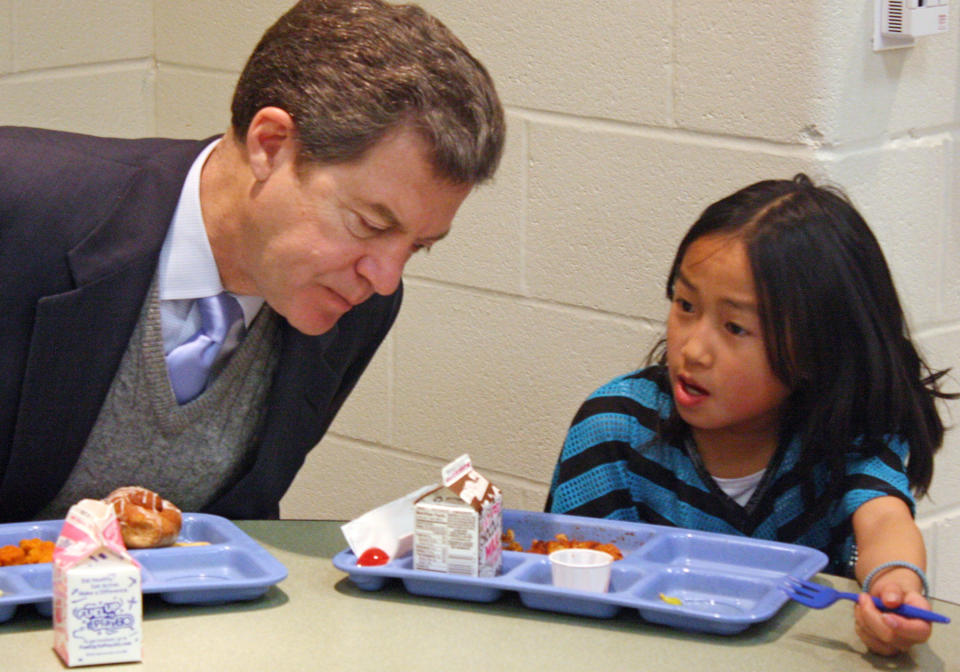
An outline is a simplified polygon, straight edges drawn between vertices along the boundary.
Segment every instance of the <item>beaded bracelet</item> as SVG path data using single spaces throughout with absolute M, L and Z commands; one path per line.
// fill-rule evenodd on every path
M 928 580 L 923 570 L 915 564 L 905 561 L 891 561 L 880 564 L 871 571 L 864 580 L 862 584 L 862 588 L 864 592 L 869 592 L 870 585 L 875 576 L 883 570 L 894 567 L 901 567 L 909 569 L 916 573 L 921 580 L 923 585 L 923 594 L 925 598 L 929 595 L 930 589 Z

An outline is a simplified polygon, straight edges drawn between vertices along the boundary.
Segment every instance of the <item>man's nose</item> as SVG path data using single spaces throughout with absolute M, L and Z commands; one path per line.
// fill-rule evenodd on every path
M 377 294 L 384 295 L 390 295 L 396 291 L 401 281 L 403 270 L 412 253 L 411 247 L 405 241 L 390 241 L 376 247 L 358 260 L 356 267 L 358 274 L 367 279 Z

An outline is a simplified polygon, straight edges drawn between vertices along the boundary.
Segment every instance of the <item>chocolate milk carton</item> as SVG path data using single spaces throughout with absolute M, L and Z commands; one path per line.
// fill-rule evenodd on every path
M 413 552 L 415 569 L 485 577 L 496 576 L 501 564 L 502 498 L 501 491 L 473 469 L 469 456 L 465 454 L 444 467 L 441 472 L 443 485 L 433 489 L 415 502 Z
M 68 667 L 142 660 L 142 600 L 140 567 L 126 550 L 113 507 L 103 501 L 86 499 L 71 507 L 54 550 L 53 569 L 53 605 L 54 649 Z

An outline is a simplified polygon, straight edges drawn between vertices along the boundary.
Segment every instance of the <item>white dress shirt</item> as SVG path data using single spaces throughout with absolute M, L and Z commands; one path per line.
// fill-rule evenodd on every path
M 211 151 L 220 140 L 210 144 L 197 156 L 186 177 L 176 209 L 159 257 L 158 274 L 158 287 L 164 348 L 165 353 L 191 338 L 201 327 L 201 318 L 195 303 L 195 299 L 220 294 L 224 289 L 203 222 L 200 199 L 200 177 L 202 168 Z M 243 311 L 245 327 L 249 327 L 265 301 L 260 297 L 236 295 Z M 222 362 L 237 345 L 239 329 L 235 329 L 228 336 L 217 358 Z

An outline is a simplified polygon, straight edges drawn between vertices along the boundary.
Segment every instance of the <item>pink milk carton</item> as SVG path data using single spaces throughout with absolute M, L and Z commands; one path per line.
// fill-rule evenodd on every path
M 54 649 L 68 667 L 138 661 L 142 660 L 142 599 L 140 566 L 125 549 L 113 506 L 99 500 L 85 499 L 70 508 L 58 539 L 53 558 L 53 605 Z
M 464 454 L 444 467 L 441 472 L 443 485 L 435 488 L 423 495 L 415 502 L 413 547 L 414 569 L 484 577 L 491 577 L 497 574 L 501 566 L 502 498 L 500 489 L 473 469 L 469 456 Z

